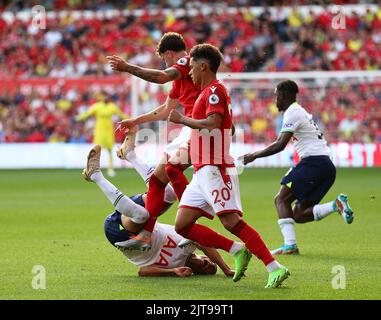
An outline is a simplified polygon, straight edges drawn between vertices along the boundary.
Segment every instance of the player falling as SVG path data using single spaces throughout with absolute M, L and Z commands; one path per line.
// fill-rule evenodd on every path
M 185 116 L 173 109 L 170 114 L 169 120 L 192 128 L 190 144 L 191 159 L 194 166 L 194 174 L 181 199 L 175 222 L 175 230 L 184 237 L 205 246 L 218 248 L 229 252 L 230 246 L 217 233 L 213 233 L 211 229 L 196 222 L 202 215 L 212 220 L 216 214 L 226 229 L 243 241 L 250 252 L 258 257 L 264 264 L 269 274 L 266 288 L 276 288 L 290 275 L 288 269 L 278 263 L 271 254 L 258 232 L 243 220 L 238 178 L 233 159 L 229 153 L 231 140 L 232 120 L 230 98 L 225 87 L 215 77 L 223 57 L 219 49 L 209 44 L 203 44 L 194 46 L 190 53 L 191 76 L 194 83 L 201 86 L 201 93 L 196 102 L 192 114 L 192 118 Z
M 216 249 L 197 246 L 193 243 L 183 247 L 180 245 L 185 239 L 176 233 L 173 226 L 164 224 L 156 223 L 153 235 L 153 248 L 146 252 L 125 250 L 125 248 L 120 248 L 129 261 L 139 267 L 139 276 L 163 276 L 172 275 L 182 277 L 190 276 L 192 274 L 207 274 L 212 275 L 216 273 L 218 265 L 227 277 L 231 277 L 235 274 L 225 262 Z M 142 223 L 148 219 L 149 215 L 145 208 L 146 194 L 138 194 L 132 197 L 127 197 L 103 176 L 100 167 L 101 150 L 100 145 L 96 145 L 90 151 L 88 155 L 87 165 L 83 172 L 83 176 L 87 181 L 96 183 L 115 208 L 115 212 L 107 216 L 104 226 L 105 235 L 109 241 L 114 247 L 119 248 L 119 243 L 127 240 L 137 234 L 143 227 Z M 169 184 L 165 191 L 165 205 L 163 212 L 167 210 L 176 200 L 176 195 Z M 141 168 L 149 169 L 149 167 L 142 159 L 136 158 L 139 164 L 138 171 L 139 175 Z M 205 253 L 205 257 L 194 254 L 196 247 Z M 243 244 L 235 243 L 239 246 L 243 247 Z
M 264 149 L 244 156 L 244 165 L 258 158 L 265 157 L 281 152 L 293 137 L 297 153 L 302 160 L 283 177 L 280 190 L 274 199 L 279 218 L 278 223 L 284 238 L 284 245 L 277 249 L 272 251 L 273 254 L 299 254 L 294 228 L 295 223 L 303 223 L 322 220 L 333 212 L 338 212 L 347 224 L 351 224 L 354 218 L 353 211 L 350 207 L 346 195 L 341 194 L 334 200 L 324 204 L 319 203 L 334 183 L 336 176 L 336 169 L 330 158 L 330 151 L 322 133 L 308 112 L 295 101 L 299 90 L 297 85 L 294 81 L 289 80 L 279 83 L 275 90 L 277 107 L 279 111 L 284 112 L 282 128 L 277 140 Z M 297 201 L 292 209 L 292 203 Z

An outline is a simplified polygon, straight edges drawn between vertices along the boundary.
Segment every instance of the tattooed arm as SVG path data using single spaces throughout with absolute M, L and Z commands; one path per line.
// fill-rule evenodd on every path
M 144 68 L 139 66 L 135 65 L 129 63 L 119 56 L 114 55 L 112 56 L 107 56 L 107 58 L 112 69 L 112 70 L 122 72 L 126 72 L 138 77 L 149 82 L 157 83 L 162 84 L 181 78 L 181 72 L 175 68 L 171 67 L 164 70 L 160 70 Z

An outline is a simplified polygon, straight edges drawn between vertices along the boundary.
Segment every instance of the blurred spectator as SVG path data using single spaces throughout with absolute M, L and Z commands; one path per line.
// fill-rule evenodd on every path
M 0 18 L 0 75 L 29 77 L 33 76 L 72 77 L 93 74 L 107 76 L 113 72 L 104 63 L 105 56 L 117 53 L 124 56 L 132 62 L 147 67 L 159 68 L 162 62 L 152 55 L 154 51 L 154 45 L 164 32 L 173 31 L 183 33 L 189 48 L 200 42 L 209 42 L 219 47 L 226 55 L 224 71 L 236 72 L 261 70 L 272 71 L 345 70 L 349 69 L 374 70 L 381 68 L 381 9 L 375 12 L 368 9 L 363 15 L 353 12 L 345 17 L 346 26 L 345 30 L 335 30 L 331 25 L 333 16 L 327 9 L 319 14 L 312 12 L 303 15 L 296 5 L 286 12 L 286 7 L 278 6 L 274 12 L 266 10 L 261 13 L 255 13 L 247 8 L 232 13 L 228 11 L 205 13 L 200 9 L 195 16 L 188 9 L 180 16 L 171 13 L 165 14 L 161 12 L 152 15 L 147 9 L 141 17 L 121 12 L 111 18 L 84 16 L 78 17 L 72 13 L 60 18 L 48 18 L 46 30 L 39 30 L 32 26 L 32 21 L 16 19 L 11 23 L 4 19 Z M 133 1 L 77 1 L 46 2 L 47 7 L 70 8 L 87 8 L 95 10 L 111 7 L 135 7 Z M 150 1 L 148 5 L 175 6 L 186 2 Z M 242 1 L 234 5 L 255 5 L 261 1 Z
M 280 5 L 260 13 L 252 12 L 249 7 L 277 2 L 253 0 L 227 1 L 217 4 L 216 8 L 222 5 L 239 7 L 239 12 L 213 10 L 209 13 L 203 13 L 202 6 L 209 1 L 154 0 L 120 1 L 59 0 L 55 1 L 43 1 L 43 5 L 52 10 L 72 9 L 103 10 L 108 8 L 131 9 L 146 7 L 141 16 L 134 16 L 132 11 L 116 13 L 113 17 L 85 15 L 78 17 L 70 10 L 66 16 L 48 19 L 47 30 L 40 30 L 32 26 L 31 21 L 16 19 L 11 23 L 0 15 L 0 79 L 37 77 L 74 78 L 91 75 L 98 77 L 115 76 L 105 61 L 105 56 L 117 53 L 134 63 L 147 67 L 162 68 L 162 62 L 155 54 L 155 44 L 165 31 L 175 31 L 183 34 L 189 48 L 200 42 L 210 42 L 220 47 L 224 54 L 224 63 L 219 70 L 226 72 L 334 70 L 381 70 L 381 8 L 375 12 L 368 9 L 363 15 L 353 12 L 346 17 L 346 30 L 336 30 L 331 27 L 332 15 L 327 9 L 319 14 L 311 11 L 304 15 L 296 4 L 309 4 L 309 1 L 283 1 L 294 6 L 288 11 Z M 90 120 L 85 123 L 74 122 L 75 115 L 86 111 L 95 101 L 95 91 L 88 89 L 55 90 L 51 89 L 48 93 L 33 91 L 27 94 L 20 92 L 0 92 L 0 142 L 92 142 L 94 121 Z M 381 84 L 377 81 L 363 84 L 344 80 L 317 87 L 307 82 L 301 86 L 300 101 L 315 117 L 327 136 L 328 141 L 381 142 Z M 274 104 L 273 89 L 265 86 L 247 88 L 248 84 L 231 88 L 234 119 L 238 128 L 244 129 L 245 142 L 270 142 L 276 137 L 281 121 Z M 131 91 L 127 88 L 111 88 L 109 92 L 124 112 L 129 113 Z M 152 101 L 160 101 L 163 95 L 161 90 L 153 92 L 143 92 L 140 97 L 141 107 L 150 106 Z M 183 15 L 165 14 L 163 10 L 153 14 L 149 8 L 158 7 L 185 7 Z M 39 1 L 14 1 L 5 9 L 15 11 L 30 8 Z M 192 15 L 189 7 L 195 8 L 196 16 Z

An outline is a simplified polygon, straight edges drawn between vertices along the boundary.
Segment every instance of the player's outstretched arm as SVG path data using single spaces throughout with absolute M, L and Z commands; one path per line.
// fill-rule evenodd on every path
M 166 120 L 171 110 L 174 110 L 179 104 L 179 99 L 172 99 L 168 97 L 165 103 L 151 111 L 135 118 L 127 119 L 118 122 L 118 130 L 125 129 L 130 129 L 135 126 L 140 124 L 157 121 L 162 120 Z
M 145 267 L 141 267 L 138 272 L 139 276 L 143 277 L 152 276 L 171 276 L 186 277 L 192 275 L 192 269 L 188 267 L 181 267 L 169 269 L 162 268 L 154 266 L 147 266 Z
M 224 273 L 225 275 L 229 277 L 233 277 L 235 272 L 228 266 L 219 253 L 215 248 L 206 247 L 199 245 L 198 244 L 198 249 L 202 250 L 205 254 L 205 255 L 209 257 L 211 261 L 217 264 Z
M 81 114 L 77 115 L 75 118 L 76 121 L 83 121 L 96 114 L 96 105 L 94 105 L 91 107 L 86 111 Z
M 222 115 L 215 113 L 210 115 L 205 119 L 196 120 L 189 117 L 187 117 L 183 115 L 176 110 L 172 110 L 169 115 L 168 120 L 169 121 L 176 123 L 185 125 L 193 129 L 206 129 L 210 131 L 214 129 L 220 128 L 222 123 Z
M 240 157 L 241 161 L 243 157 L 243 163 L 246 164 L 251 162 L 258 158 L 266 157 L 280 152 L 284 150 L 291 138 L 293 134 L 292 132 L 283 132 L 278 136 L 277 140 L 264 149 L 256 152 L 247 154 L 242 157 Z
M 164 70 L 160 70 L 144 68 L 133 64 L 129 63 L 121 57 L 116 55 L 106 57 L 108 60 L 111 67 L 113 71 L 126 72 L 149 82 L 157 83 L 162 84 L 181 78 L 181 72 L 175 68 L 171 67 Z

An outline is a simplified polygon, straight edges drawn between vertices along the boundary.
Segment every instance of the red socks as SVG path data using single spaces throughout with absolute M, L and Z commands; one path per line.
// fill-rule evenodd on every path
M 176 230 L 179 234 L 186 238 L 198 243 L 203 246 L 216 248 L 218 249 L 222 249 L 228 252 L 232 246 L 234 242 L 220 234 L 205 226 L 198 224 L 192 224 L 180 230 Z
M 242 240 L 245 244 L 249 251 L 264 263 L 265 267 L 270 263 L 275 260 L 264 242 L 258 232 L 243 220 L 241 220 L 233 227 L 232 233 Z
M 150 177 L 145 207 L 151 216 L 144 226 L 144 230 L 152 232 L 157 218 L 161 212 L 163 207 L 166 184 L 162 183 L 154 174 Z
M 177 196 L 178 200 L 180 200 L 185 189 L 189 182 L 183 172 L 183 168 L 180 164 L 176 164 L 168 163 L 165 168 L 166 172 L 167 175 Z

